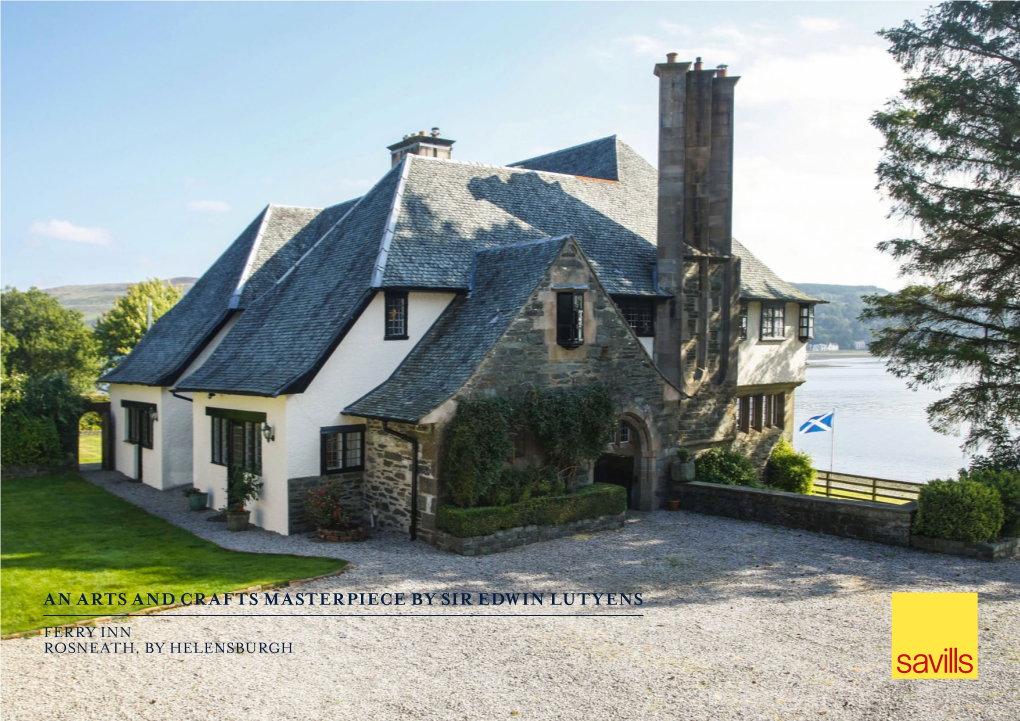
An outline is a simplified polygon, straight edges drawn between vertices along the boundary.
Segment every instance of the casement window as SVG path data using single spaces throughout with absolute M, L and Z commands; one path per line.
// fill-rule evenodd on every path
M 153 449 L 154 423 L 156 416 L 156 404 L 122 400 L 121 405 L 126 411 L 127 419 L 125 441 L 131 443 L 140 445 L 145 448 Z
M 402 340 L 408 338 L 408 296 L 407 292 L 387 291 L 385 295 L 385 325 L 384 340 Z
M 736 427 L 741 432 L 748 433 L 752 429 L 760 431 L 766 428 L 785 428 L 785 393 L 768 394 L 761 394 L 738 397 L 736 404 Z
M 211 422 L 211 463 L 231 467 L 240 467 L 256 474 L 262 474 L 262 429 L 266 419 L 266 414 L 262 413 L 213 408 L 207 408 L 206 412 Z
M 626 321 L 639 337 L 653 337 L 655 333 L 654 321 L 655 313 L 654 299 L 648 298 L 614 297 L 615 301 Z
M 584 291 L 579 291 L 557 292 L 557 344 L 567 348 L 576 348 L 584 344 Z
M 743 300 L 740 304 L 739 319 L 739 338 L 744 341 L 748 336 L 748 302 Z
M 622 445 L 629 444 L 631 441 L 631 431 L 630 426 L 625 423 L 626 422 L 621 422 L 619 430 L 619 444 Z
M 320 431 L 321 455 L 320 471 L 322 475 L 358 470 L 362 470 L 364 466 L 365 448 L 365 425 L 347 425 L 343 426 L 324 427 Z
M 783 339 L 785 336 L 785 304 L 763 304 L 762 309 L 761 332 L 760 338 L 764 340 L 777 339 Z
M 814 306 L 811 304 L 801 304 L 799 308 L 798 333 L 799 340 L 804 341 L 808 341 L 814 337 L 814 327 L 815 319 Z

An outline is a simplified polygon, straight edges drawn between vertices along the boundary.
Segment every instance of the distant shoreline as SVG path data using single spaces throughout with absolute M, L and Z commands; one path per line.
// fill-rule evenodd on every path
M 869 351 L 865 350 L 848 350 L 844 351 L 808 351 L 808 362 L 824 360 L 833 360 L 853 358 L 869 358 L 873 357 Z

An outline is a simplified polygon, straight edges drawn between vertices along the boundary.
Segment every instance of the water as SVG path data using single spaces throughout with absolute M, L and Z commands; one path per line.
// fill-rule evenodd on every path
M 924 389 L 915 392 L 885 370 L 885 362 L 869 357 L 823 357 L 817 360 L 811 359 L 807 368 L 806 383 L 796 390 L 794 447 L 812 454 L 816 468 L 828 470 L 830 461 L 830 441 L 834 441 L 833 471 L 890 479 L 922 482 L 952 476 L 969 462 L 960 449 L 963 437 L 942 435 L 932 430 L 927 422 L 926 406 L 950 392 Z M 835 434 L 827 433 L 800 434 L 796 431 L 810 417 L 835 409 Z

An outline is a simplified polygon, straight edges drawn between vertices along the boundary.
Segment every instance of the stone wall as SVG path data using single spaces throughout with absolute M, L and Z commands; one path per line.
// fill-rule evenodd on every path
M 366 514 L 374 514 L 375 525 L 409 532 L 411 524 L 412 446 L 408 441 L 385 432 L 382 421 L 368 420 L 367 425 L 365 477 L 363 499 Z M 419 443 L 418 486 L 418 538 L 429 542 L 435 528 L 438 488 L 436 471 L 439 455 L 439 436 L 442 429 L 436 425 L 413 425 L 393 422 L 391 429 L 405 435 L 417 438 Z
M 916 508 L 916 502 L 899 505 L 811 496 L 779 491 L 694 482 L 680 486 L 681 508 L 696 512 L 762 522 L 834 535 L 902 546 L 910 546 L 910 528 Z
M 622 414 L 641 435 L 642 458 L 639 508 L 646 511 L 659 507 L 664 500 L 668 483 L 668 461 L 674 453 L 679 433 L 679 393 L 662 376 L 598 282 L 587 263 L 573 244 L 567 244 L 529 300 L 487 357 L 458 394 L 458 398 L 518 397 L 535 388 L 562 388 L 603 383 Z M 585 287 L 585 344 L 569 350 L 556 343 L 556 295 L 558 287 Z M 580 477 L 587 481 L 590 475 L 585 470 Z
M 478 556 L 501 552 L 524 545 L 578 534 L 617 529 L 623 526 L 626 514 L 622 513 L 617 515 L 596 517 L 563 524 L 548 526 L 539 526 L 535 525 L 503 530 L 487 535 L 468 538 L 459 538 L 443 532 L 435 532 L 434 544 L 438 549 L 467 556 Z
M 364 482 L 362 470 L 343 473 L 288 479 L 288 533 L 292 534 L 315 530 L 305 511 L 305 500 L 307 491 L 333 481 L 339 481 L 343 492 L 341 497 L 343 506 L 348 509 L 353 520 L 366 525 L 368 520 L 364 510 L 363 490 Z

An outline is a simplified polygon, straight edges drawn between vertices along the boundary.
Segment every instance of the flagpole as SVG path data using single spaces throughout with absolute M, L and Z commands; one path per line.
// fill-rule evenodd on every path
M 835 408 L 833 410 L 830 423 L 831 425 L 830 450 L 830 478 L 833 471 L 834 447 L 835 426 L 834 428 L 834 418 Z

